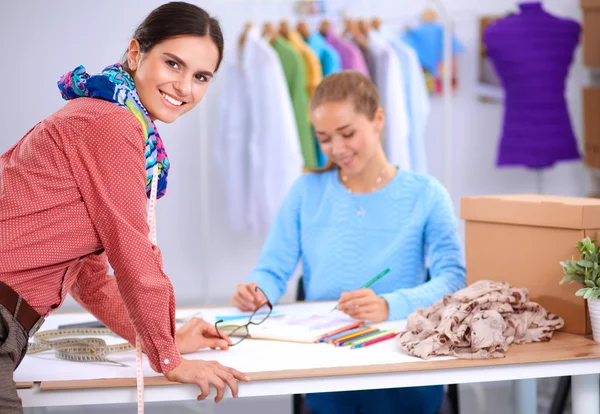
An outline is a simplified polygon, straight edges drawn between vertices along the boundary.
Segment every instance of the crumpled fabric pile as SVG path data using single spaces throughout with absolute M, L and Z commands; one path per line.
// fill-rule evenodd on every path
M 550 341 L 554 331 L 564 327 L 564 320 L 556 315 L 547 311 L 539 304 L 529 300 L 528 290 L 524 288 L 512 288 L 508 283 L 482 280 L 452 294 L 446 296 L 428 308 L 419 309 L 408 316 L 406 329 L 396 339 L 400 349 L 404 353 L 426 359 L 438 356 L 452 356 L 463 359 L 503 358 L 510 345 Z

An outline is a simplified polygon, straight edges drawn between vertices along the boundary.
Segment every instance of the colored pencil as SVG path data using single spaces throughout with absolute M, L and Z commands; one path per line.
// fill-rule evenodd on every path
M 358 330 L 359 331 L 352 332 L 340 337 L 333 339 L 328 340 L 328 342 L 332 343 L 336 343 L 351 339 L 356 337 L 364 335 L 364 334 L 378 330 L 377 328 L 367 327 L 366 328 Z
M 322 342 L 330 342 L 350 334 L 364 330 L 366 328 L 363 326 L 359 326 L 361 327 L 354 328 L 334 335 L 323 338 Z
M 362 342 L 362 341 L 371 339 L 376 336 L 378 336 L 383 333 L 382 332 L 382 331 L 378 329 L 372 332 L 369 332 L 361 336 L 349 339 L 344 341 L 338 342 L 334 345 L 339 346 L 346 346 L 351 345 L 358 342 Z
M 378 280 L 390 272 L 390 268 L 387 268 L 377 275 L 360 287 L 360 289 L 368 288 Z M 337 309 L 339 304 L 336 304 L 333 310 Z
M 353 323 L 322 335 L 319 339 L 316 340 L 316 342 L 323 342 L 327 337 L 335 335 L 351 329 L 363 326 L 365 323 L 361 321 L 355 323 Z
M 393 332 L 386 335 L 381 336 L 368 341 L 352 345 L 351 348 L 359 348 L 369 346 L 386 340 L 391 339 L 397 336 L 397 332 Z
M 367 341 L 375 339 L 382 336 L 388 335 L 391 332 L 387 330 L 383 330 L 370 337 L 366 338 L 362 338 L 354 342 L 353 345 L 355 345 L 366 342 Z

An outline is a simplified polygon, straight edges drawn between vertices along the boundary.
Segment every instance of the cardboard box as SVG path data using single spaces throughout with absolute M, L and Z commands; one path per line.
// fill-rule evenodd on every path
M 584 124 L 584 161 L 586 165 L 593 168 L 600 169 L 600 88 L 596 87 L 585 87 L 583 90 L 583 102 Z
M 564 274 L 559 262 L 579 256 L 576 243 L 587 236 L 597 240 L 600 227 L 600 199 L 587 198 L 531 195 L 499 195 L 497 196 L 465 197 L 461 200 L 461 218 L 465 220 L 465 240 L 467 280 L 469 284 L 479 280 L 505 281 L 514 287 L 524 287 L 529 290 L 530 300 L 537 302 L 549 311 L 561 316 L 565 322 L 563 331 L 579 334 L 591 333 L 586 301 L 581 297 L 575 296 L 575 292 L 583 286 L 576 284 L 559 284 Z
M 583 59 L 584 65 L 593 68 L 600 67 L 600 0 L 581 0 L 581 5 L 583 17 L 582 29 L 583 39 Z

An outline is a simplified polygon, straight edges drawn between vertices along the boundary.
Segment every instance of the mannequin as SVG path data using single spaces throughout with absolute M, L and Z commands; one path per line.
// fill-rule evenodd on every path
M 580 158 L 564 95 L 566 79 L 580 35 L 580 26 L 578 22 L 568 19 L 556 17 L 544 10 L 540 2 L 521 2 L 519 6 L 520 12 L 501 19 L 489 26 L 483 34 L 490 59 L 505 91 L 505 111 L 497 161 L 498 166 L 514 166 L 518 165 L 541 170 L 551 166 L 560 161 L 573 160 Z

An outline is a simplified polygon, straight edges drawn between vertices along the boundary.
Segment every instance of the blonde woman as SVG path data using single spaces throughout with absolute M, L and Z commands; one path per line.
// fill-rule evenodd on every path
M 433 177 L 402 170 L 389 163 L 382 148 L 381 131 L 385 122 L 375 85 L 359 72 L 345 71 L 327 76 L 315 91 L 310 104 L 311 119 L 322 150 L 329 160 L 325 168 L 306 174 L 298 179 L 282 205 L 265 243 L 260 257 L 246 284 L 239 284 L 231 301 L 241 310 L 253 310 L 264 302 L 265 298 L 255 287 L 259 285 L 271 303 L 275 303 L 284 292 L 298 262 L 302 260 L 303 279 L 307 300 L 339 300 L 339 309 L 356 319 L 375 322 L 404 319 L 417 308 L 425 307 L 465 286 L 465 272 L 462 253 L 456 229 L 457 223 L 450 198 L 446 190 Z M 443 386 L 308 394 L 307 400 L 313 414 L 387 413 L 402 414 L 436 413 L 443 399 Z M 387 267 L 392 271 L 369 289 L 357 288 Z

